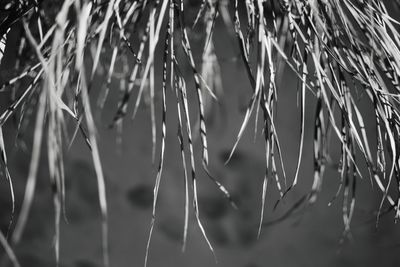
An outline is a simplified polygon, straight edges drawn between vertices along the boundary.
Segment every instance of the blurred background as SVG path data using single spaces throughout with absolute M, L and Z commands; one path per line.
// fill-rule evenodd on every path
M 177 134 L 176 106 L 173 91 L 167 90 L 167 126 L 166 155 L 148 264 L 152 267 L 171 266 L 232 266 L 236 267 L 287 266 L 400 266 L 400 231 L 391 214 L 382 217 L 376 227 L 376 214 L 381 198 L 379 191 L 370 182 L 368 177 L 358 180 L 356 207 L 350 236 L 343 238 L 342 199 L 338 198 L 328 206 L 335 195 L 340 182 L 338 167 L 333 164 L 327 166 L 322 191 L 315 205 L 295 207 L 296 203 L 310 190 L 313 179 L 313 159 L 312 140 L 315 100 L 311 93 L 307 93 L 305 145 L 298 186 L 274 209 L 279 194 L 273 181 L 269 185 L 265 209 L 264 224 L 259 240 L 257 234 L 261 208 L 262 183 L 265 171 L 264 139 L 260 129 L 254 134 L 254 116 L 229 164 L 225 164 L 240 128 L 252 91 L 234 40 L 219 16 L 215 22 L 213 41 L 221 74 L 216 84 L 220 97 L 218 102 L 210 99 L 207 103 L 206 121 L 208 128 L 210 163 L 210 170 L 229 190 L 238 206 L 237 210 L 233 209 L 202 170 L 201 165 L 197 164 L 200 216 L 215 251 L 216 261 L 200 231 L 192 211 L 190 215 L 187 251 L 182 252 L 184 209 L 184 192 L 183 171 Z M 110 97 L 106 102 L 104 109 L 99 109 L 92 103 L 97 124 L 100 152 L 106 179 L 109 215 L 110 266 L 143 266 L 150 225 L 154 183 L 158 162 L 158 155 L 152 163 L 151 125 L 148 92 L 134 120 L 127 118 L 123 125 L 122 134 L 108 127 L 116 111 L 120 81 L 113 79 Z M 91 267 L 102 266 L 101 233 L 101 222 L 96 179 L 90 152 L 80 134 L 65 155 L 66 195 L 66 217 L 61 226 L 60 267 Z M 35 198 L 23 239 L 15 249 L 22 267 L 40 267 L 55 266 L 54 253 L 54 212 L 46 156 L 42 153 Z M 300 122 L 297 78 L 287 67 L 282 80 L 278 82 L 278 101 L 276 122 L 289 184 L 293 179 L 298 157 Z M 9 164 L 16 191 L 17 207 L 21 205 L 30 159 L 30 150 L 11 145 L 15 142 L 15 128 L 10 122 L 3 130 L 9 149 Z M 204 25 L 200 23 L 188 32 L 195 56 L 196 65 L 200 65 L 202 48 L 204 44 Z M 3 178 L 0 189 L 1 226 L 4 232 L 8 225 L 11 205 L 7 183 Z M 156 57 L 156 101 L 157 127 L 160 128 L 162 51 L 158 51 Z M 196 98 L 193 82 L 190 77 L 190 68 L 188 64 L 183 68 L 188 78 L 189 102 Z M 199 7 L 199 1 L 188 1 L 189 11 L 188 20 L 193 20 Z M 363 112 L 372 118 L 366 125 L 373 132 L 373 110 L 366 104 L 361 106 Z M 336 139 L 331 148 L 332 162 L 338 162 L 340 150 Z M 2 68 L 2 75 L 6 75 L 8 62 L 12 61 L 12 52 L 7 51 Z M 32 131 L 27 131 L 23 139 L 29 149 L 32 143 Z M 195 141 L 196 158 L 200 159 L 200 141 L 198 137 Z M 10 266 L 2 250 L 0 266 Z M 105 82 L 98 78 L 94 87 L 101 88 Z M 0 95 L 2 110 L 9 102 Z M 157 156 L 160 149 L 160 133 L 157 132 Z M 94 90 L 93 103 L 99 91 Z M 124 71 L 117 66 L 117 71 Z

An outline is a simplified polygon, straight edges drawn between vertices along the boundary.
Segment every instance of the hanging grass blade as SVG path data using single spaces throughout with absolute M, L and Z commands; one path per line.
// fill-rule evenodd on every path
M 284 194 L 284 195 L 292 189 L 297 184 L 299 172 L 303 154 L 304 139 L 305 125 L 305 109 L 306 105 L 305 101 L 306 97 L 305 93 L 306 85 L 305 87 L 308 72 L 307 69 L 307 63 L 308 53 L 309 52 L 305 51 L 303 57 L 303 66 L 302 71 L 303 79 L 301 89 L 300 119 L 300 138 L 299 151 L 298 155 L 299 155 L 296 167 L 294 179 L 292 185 L 288 188 Z
M 152 61 L 150 65 L 149 81 L 150 97 L 150 112 L 151 116 L 152 134 L 152 145 L 153 143 L 152 152 L 152 161 L 154 162 L 156 150 L 156 128 L 155 113 L 154 100 L 155 102 L 154 89 L 155 78 L 154 67 L 154 61 Z M 155 36 L 154 37 L 155 31 L 154 18 L 150 18 L 150 28 L 149 49 L 149 54 L 154 53 L 152 50 L 155 46 L 154 42 Z M 167 54 L 168 56 L 168 41 L 167 39 L 165 46 L 166 46 Z M 163 83 L 166 83 L 166 78 L 165 76 L 165 81 L 163 77 Z M 163 66 L 164 70 L 166 72 L 166 66 Z M 168 63 L 164 62 L 165 65 Z M 163 88 L 166 86 L 164 84 Z M 144 80 L 142 80 L 143 84 Z M 164 59 L 167 60 L 167 58 Z M 165 74 L 166 77 L 166 73 Z
M 106 191 L 106 186 L 99 152 L 97 143 L 95 126 L 92 114 L 90 104 L 85 78 L 85 74 L 83 70 L 82 71 L 83 66 L 80 66 L 82 74 L 82 94 L 81 94 L 83 106 L 85 110 L 85 117 L 88 128 L 88 136 L 90 141 L 91 147 L 91 152 L 97 178 L 97 183 L 99 202 L 101 211 L 102 225 L 102 241 L 103 263 L 106 267 L 110 266 L 109 262 L 108 229 L 108 213 Z
M 97 105 L 101 111 L 102 110 L 103 110 L 105 102 L 108 96 L 112 79 L 112 77 L 114 70 L 115 65 L 118 52 L 118 47 L 114 47 L 112 54 L 108 72 L 107 77 L 106 84 L 104 88 L 100 93 L 97 101 Z
M 38 63 L 30 67 L 25 71 L 21 73 L 15 77 L 3 83 L 0 87 L 0 92 L 6 91 L 5 90 L 5 88 L 10 86 L 14 84 L 23 78 L 27 76 L 32 72 L 36 70 L 37 68 L 41 66 L 41 63 Z
M 189 108 L 188 104 L 186 84 L 183 78 L 184 77 L 177 72 L 178 76 L 178 88 L 180 88 L 180 93 L 182 105 L 185 116 L 186 131 L 188 142 L 190 157 L 191 171 L 192 179 L 193 201 L 194 210 L 197 223 L 208 246 L 215 259 L 215 255 L 213 247 L 207 236 L 201 221 L 200 218 L 198 206 L 197 187 L 197 180 L 195 166 L 193 147 L 192 135 L 190 123 Z M 178 70 L 178 66 L 176 65 L 176 70 Z
M 0 119 L 0 126 L 3 126 L 5 123 L 9 118 L 23 102 L 26 97 L 30 94 L 33 89 L 34 91 L 36 85 L 39 81 L 42 75 L 44 70 L 42 68 L 30 84 L 25 90 L 22 95 L 18 98 L 1 114 Z
M 7 236 L 12 226 L 15 210 L 15 199 L 14 188 L 10 173 L 8 167 L 7 156 L 5 148 L 5 144 L 3 134 L 3 130 L 1 126 L 0 127 L 0 154 L 2 166 L 4 171 L 5 177 L 9 185 L 10 194 L 11 200 L 11 214 L 9 223 L 7 231 Z
M 149 49 L 150 51 L 145 68 L 143 72 L 142 79 L 140 84 L 139 91 L 135 105 L 133 113 L 132 118 L 134 118 L 138 109 L 141 99 L 141 98 L 146 82 L 145 82 L 149 74 L 151 67 L 154 63 L 155 50 L 159 40 L 160 34 L 160 32 L 166 11 L 168 3 L 168 1 L 164 1 L 160 9 L 155 30 L 153 35 L 154 39 L 150 37 L 153 41 L 151 46 L 149 42 Z M 151 26 L 155 19 L 155 13 L 156 9 L 155 6 L 149 18 L 149 30 L 151 36 Z
M 33 200 L 36 185 L 39 162 L 40 158 L 45 118 L 46 101 L 46 97 L 45 90 L 42 89 L 40 93 L 36 118 L 36 122 L 34 130 L 34 136 L 33 143 L 32 152 L 27 181 L 25 188 L 24 198 L 19 216 L 14 230 L 11 239 L 14 246 L 20 241 L 26 224 Z
M 262 227 L 264 219 L 264 213 L 266 200 L 266 196 L 268 183 L 268 178 L 266 173 L 263 180 L 262 194 L 262 198 L 261 209 L 260 218 L 257 235 L 257 239 L 259 239 L 261 234 Z M 268 168 L 265 169 L 268 170 Z
M 110 19 L 113 14 L 115 0 L 111 0 L 108 4 L 107 10 L 103 21 L 99 28 L 100 31 L 98 43 L 95 56 L 93 62 L 92 72 L 91 74 L 92 80 L 97 68 L 97 67 L 100 57 L 101 51 L 103 47 L 103 44 L 107 30 L 109 23 Z M 84 13 L 83 13 L 81 19 L 80 17 L 80 21 L 87 21 L 86 15 L 88 17 L 90 13 L 91 3 L 90 3 L 85 11 L 89 11 Z M 86 29 L 86 27 L 82 27 L 81 29 Z M 78 33 L 78 39 L 80 35 Z M 83 35 L 86 36 L 86 34 Z M 77 50 L 80 51 L 80 49 Z
M 322 107 L 322 100 L 320 92 L 318 94 L 314 125 L 314 138 L 313 142 L 314 158 L 314 178 L 309 200 L 309 203 L 315 203 L 317 196 L 321 189 L 322 183 L 325 167 L 325 147 L 326 131 L 325 126 L 324 115 Z
M 0 65 L 1 63 L 1 62 L 3 58 L 6 46 L 7 38 L 8 33 L 9 33 L 11 28 L 8 28 L 5 33 L 6 34 L 3 34 L 0 40 Z
M 209 6 L 209 2 L 206 1 L 208 0 L 202 0 L 201 4 L 194 21 L 192 27 L 192 29 L 194 29 L 198 23 L 201 17 L 207 8 L 207 3 Z
M 150 230 L 147 243 L 146 250 L 144 266 L 147 266 L 149 252 L 151 239 L 156 217 L 156 208 L 159 190 L 162 174 L 164 163 L 165 143 L 167 127 L 166 120 L 167 109 L 166 100 L 167 73 L 167 67 L 169 51 L 169 36 L 170 32 L 169 25 L 168 23 L 167 29 L 167 33 L 165 39 L 165 43 L 163 59 L 163 68 L 162 91 L 162 115 L 161 130 L 162 128 L 161 135 L 161 149 L 159 157 L 159 164 L 157 172 L 157 175 L 154 187 L 153 196 L 153 200 L 152 217 L 150 225 Z
M 202 146 L 202 159 L 207 166 L 208 164 L 208 158 L 207 137 L 206 127 L 204 113 L 204 108 L 201 90 L 200 81 L 199 75 L 196 68 L 191 50 L 191 46 L 190 45 L 186 28 L 184 21 L 184 14 L 183 1 L 181 1 L 179 12 L 179 20 L 181 29 L 182 37 L 182 45 L 186 56 L 190 64 L 192 70 L 197 94 L 198 108 L 199 108 L 200 134 Z
M 186 161 L 186 157 L 184 139 L 183 125 L 182 118 L 182 104 L 180 96 L 180 78 L 176 76 L 182 77 L 182 74 L 180 73 L 178 64 L 176 60 L 174 43 L 175 27 L 175 0 L 170 0 L 169 11 L 169 19 L 168 23 L 169 29 L 169 34 L 168 32 L 170 38 L 169 42 L 170 54 L 170 85 L 171 89 L 175 92 L 175 97 L 177 105 L 178 121 L 178 128 L 177 135 L 180 146 L 182 164 L 183 168 L 184 175 L 183 179 L 184 183 L 184 222 L 182 244 L 182 252 L 184 252 L 186 248 L 188 232 L 189 220 L 189 186 L 188 173 Z
M 258 101 L 261 97 L 260 93 L 263 89 L 264 85 L 264 76 L 265 66 L 264 61 L 265 59 L 266 49 L 264 45 L 262 45 L 263 39 L 265 33 L 264 29 L 263 12 L 262 2 L 258 1 L 258 5 L 260 16 L 258 26 L 258 44 L 257 67 L 257 71 L 254 88 L 254 92 L 251 99 L 241 126 L 234 145 L 228 158 L 225 163 L 226 165 L 231 158 L 245 130 L 255 105 L 259 103 Z M 238 21 L 239 23 L 238 16 L 235 20 L 237 26 L 239 26 Z M 239 39 L 243 39 L 239 35 Z M 238 27 L 237 29 L 239 32 L 240 30 Z M 248 73 L 252 73 L 249 70 Z M 247 55 L 245 58 L 247 59 Z
M 6 238 L 2 232 L 0 230 L 0 242 L 3 248 L 4 248 L 6 253 L 11 261 L 13 267 L 21 267 L 21 266 L 12 248 L 8 242 Z
M 182 163 L 184 174 L 184 187 L 185 191 L 184 212 L 184 224 L 182 244 L 182 251 L 185 251 L 187 242 L 187 238 L 189 219 L 189 185 L 187 172 L 186 160 L 185 149 L 183 135 L 183 128 L 181 110 L 181 104 L 179 98 L 178 80 L 174 77 L 172 77 L 174 80 L 172 85 L 175 90 L 176 102 L 177 102 L 178 122 L 178 134 L 177 134 L 180 147 Z M 172 67 L 174 66 L 174 62 L 171 66 Z
M 123 23 L 118 9 L 118 6 L 121 0 L 118 0 L 114 5 L 114 11 L 116 18 L 118 27 L 120 31 L 120 39 L 122 39 L 128 48 L 131 53 L 134 57 L 137 64 L 140 64 L 141 62 L 134 50 L 131 43 L 128 39 L 128 38 L 125 34 L 125 32 L 124 27 L 129 19 L 132 15 L 137 5 L 135 1 L 132 5 L 125 18 Z
M 119 103 L 118 104 L 118 108 L 116 113 L 110 126 L 111 127 L 115 126 L 116 125 L 121 122 L 121 121 L 125 116 L 127 112 L 129 100 L 136 81 L 139 69 L 140 64 L 135 64 L 132 71 L 130 76 L 128 85 L 126 89 L 123 93 L 122 97 Z M 148 22 L 144 33 L 142 36 L 139 47 L 138 54 L 137 56 L 140 61 L 141 59 L 144 51 L 145 45 L 148 39 L 148 36 L 150 28 L 150 23 Z M 139 90 L 138 98 L 142 97 L 141 96 Z M 133 118 L 135 114 L 134 112 L 133 116 Z

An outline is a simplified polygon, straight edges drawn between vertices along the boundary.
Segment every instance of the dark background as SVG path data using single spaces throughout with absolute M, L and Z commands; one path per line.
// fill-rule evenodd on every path
M 393 214 L 389 213 L 380 220 L 379 227 L 375 227 L 376 212 L 382 197 L 376 187 L 372 187 L 367 176 L 359 181 L 355 214 L 352 224 L 351 236 L 343 241 L 342 198 L 338 198 L 332 206 L 327 207 L 339 184 L 339 175 L 335 166 L 327 166 L 322 192 L 316 204 L 296 212 L 288 218 L 277 223 L 272 223 L 283 216 L 311 187 L 313 171 L 312 141 L 313 121 L 315 102 L 312 94 L 307 94 L 306 139 L 298 187 L 289 193 L 285 201 L 273 212 L 273 206 L 278 197 L 275 183 L 270 183 L 267 197 L 265 221 L 261 237 L 257 241 L 257 230 L 261 206 L 262 181 L 265 170 L 263 136 L 259 130 L 254 142 L 254 119 L 252 119 L 244 137 L 229 164 L 223 165 L 236 138 L 251 91 L 243 66 L 238 59 L 237 51 L 221 20 L 217 19 L 214 41 L 222 73 L 224 95 L 219 104 L 214 103 L 207 119 L 211 170 L 226 186 L 238 202 L 239 210 L 233 210 L 205 175 L 198 163 L 200 214 L 207 233 L 215 249 L 218 265 L 212 256 L 191 212 L 187 250 L 182 254 L 181 245 L 183 229 L 184 196 L 183 177 L 177 133 L 173 93 L 168 89 L 167 101 L 168 105 L 166 159 L 161 185 L 155 228 L 150 249 L 149 266 L 233 266 L 237 267 L 288 266 L 400 266 L 400 231 L 393 221 Z M 149 105 L 142 105 L 134 121 L 125 121 L 122 138 L 122 144 L 118 145 L 116 131 L 107 128 L 116 109 L 117 94 L 112 94 L 103 111 L 94 108 L 99 132 L 99 143 L 103 166 L 106 177 L 109 212 L 111 266 L 143 266 L 151 215 L 152 193 L 157 163 L 151 163 L 151 129 Z M 80 135 L 66 155 L 67 209 L 67 221 L 61 223 L 61 267 L 90 267 L 101 266 L 101 224 L 95 176 L 90 153 Z M 40 267 L 55 266 L 53 247 L 54 224 L 51 191 L 47 169 L 47 158 L 42 156 L 35 199 L 23 240 L 15 249 L 23 267 Z M 290 184 L 294 173 L 298 155 L 300 116 L 297 104 L 297 81 L 294 74 L 286 68 L 282 80 L 278 82 L 278 109 L 276 122 Z M 14 147 L 15 128 L 8 123 L 5 132 L 11 174 L 14 180 L 17 196 L 17 206 L 21 204 L 25 181 L 28 171 L 30 153 Z M 2 225 L 8 223 L 10 203 L 7 183 L 2 179 L 0 198 Z M 189 33 L 198 66 L 204 40 L 200 26 Z M 159 127 L 161 103 L 160 99 L 161 57 L 156 56 L 156 90 L 157 122 Z M 366 118 L 371 118 L 367 125 L 372 133 L 373 112 L 365 100 L 360 100 Z M 333 140 L 331 157 L 337 161 L 340 153 L 337 140 Z M 194 101 L 194 88 L 191 80 L 189 84 L 189 100 Z M 200 158 L 199 140 L 195 140 L 196 156 Z M 28 133 L 25 139 L 29 148 L 32 135 Z M 2 111 L 7 101 L 0 94 Z M 0 266 L 9 266 L 4 255 Z M 7 59 L 2 67 L 2 75 L 6 73 Z M 113 88 L 118 89 L 119 81 L 113 81 Z M 99 89 L 103 82 L 100 78 L 98 83 Z

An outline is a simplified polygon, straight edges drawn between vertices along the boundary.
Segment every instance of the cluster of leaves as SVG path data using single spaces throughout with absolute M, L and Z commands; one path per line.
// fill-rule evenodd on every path
M 382 193 L 381 209 L 386 202 L 390 210 L 395 210 L 395 219 L 400 218 L 400 198 L 391 196 L 388 191 L 393 187 L 400 196 L 400 118 L 399 107 L 400 43 L 399 24 L 387 10 L 400 9 L 400 1 L 360 0 L 251 0 L 242 1 L 202 0 L 196 19 L 188 25 L 184 17 L 187 4 L 182 0 L 149 1 L 145 0 L 129 1 L 121 0 L 99 1 L 69 0 L 61 1 L 15 0 L 0 4 L 0 60 L 7 45 L 7 37 L 14 32 L 19 35 L 14 78 L 0 84 L 0 92 L 10 92 L 12 104 L 0 114 L 0 149 L 3 172 L 9 183 L 14 204 L 12 180 L 7 167 L 7 157 L 2 128 L 10 118 L 17 117 L 18 133 L 25 131 L 29 122 L 35 121 L 32 153 L 23 204 L 9 242 L 1 232 L 0 240 L 16 267 L 18 263 L 11 249 L 21 238 L 34 195 L 39 159 L 45 141 L 55 209 L 55 255 L 59 262 L 59 230 L 65 195 L 63 150 L 74 141 L 76 134 L 82 134 L 91 152 L 98 181 L 99 200 L 102 214 L 104 264 L 108 266 L 106 186 L 99 153 L 91 104 L 95 103 L 102 109 L 108 97 L 112 80 L 118 77 L 121 81 L 120 98 L 111 126 L 121 125 L 128 112 L 134 88 L 139 88 L 132 111 L 134 116 L 141 102 L 144 90 L 149 90 L 154 158 L 157 131 L 154 99 L 157 92 L 155 85 L 155 52 L 159 49 L 163 50 L 161 95 L 162 111 L 159 165 L 155 184 L 152 217 L 146 260 L 155 218 L 158 191 L 162 175 L 165 149 L 167 103 L 166 98 L 168 86 L 176 99 L 178 130 L 185 185 L 185 215 L 183 248 L 186 243 L 191 196 L 197 222 L 211 250 L 212 246 L 201 223 L 198 205 L 192 123 L 189 113 L 189 105 L 197 105 L 197 118 L 194 128 L 200 137 L 202 152 L 201 162 L 203 169 L 224 195 L 234 204 L 227 190 L 208 170 L 207 133 L 205 119 L 205 103 L 220 95 L 220 69 L 213 42 L 213 34 L 216 19 L 221 18 L 237 44 L 253 92 L 230 156 L 233 154 L 253 114 L 261 121 L 265 140 L 266 171 L 264 176 L 260 230 L 262 224 L 266 194 L 269 181 L 275 181 L 282 199 L 298 183 L 304 140 L 306 91 L 316 98 L 314 125 L 314 180 L 310 193 L 301 200 L 306 203 L 314 203 L 321 188 L 323 174 L 328 161 L 330 137 L 334 135 L 341 145 L 341 156 L 339 164 L 340 184 L 337 195 L 342 192 L 344 229 L 349 232 L 355 204 L 356 181 L 362 176 L 356 156 L 360 154 L 367 167 L 371 181 L 376 184 Z M 279 91 L 276 81 L 282 78 L 283 66 L 289 67 L 298 79 L 301 111 L 298 158 L 293 181 L 288 185 L 277 129 L 275 125 L 277 98 Z M 198 23 L 204 23 L 204 43 L 201 66 L 197 66 L 192 53 L 187 27 L 193 27 Z M 375 114 L 376 142 L 369 140 L 357 99 L 359 92 L 366 97 Z M 188 81 L 180 67 L 182 58 L 177 57 L 177 49 L 183 49 L 184 58 L 191 68 L 196 99 L 194 103 L 188 100 Z M 106 85 L 102 88 L 96 103 L 90 100 L 93 80 L 101 66 L 106 70 Z M 126 76 L 114 72 L 115 64 L 121 61 Z M 69 127 L 74 129 L 73 135 L 66 134 Z M 105 54 L 112 56 L 106 63 Z M 254 65 L 248 58 L 256 58 Z

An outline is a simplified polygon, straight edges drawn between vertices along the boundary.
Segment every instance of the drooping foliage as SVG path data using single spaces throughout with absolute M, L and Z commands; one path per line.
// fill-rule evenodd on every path
M 102 227 L 104 264 L 108 266 L 107 208 L 106 189 L 96 133 L 96 126 L 92 111 L 96 104 L 101 110 L 112 91 L 111 84 L 114 79 L 121 79 L 120 98 L 110 126 L 119 129 L 131 111 L 134 118 L 146 90 L 149 90 L 153 149 L 153 159 L 156 151 L 157 135 L 161 135 L 157 174 L 155 183 L 151 226 L 146 255 L 146 261 L 156 214 L 157 197 L 163 173 L 167 127 L 171 127 L 165 120 L 170 109 L 177 113 L 178 132 L 185 183 L 185 214 L 183 247 L 186 246 L 191 197 L 198 225 L 209 247 L 213 251 L 202 223 L 197 198 L 197 164 L 201 163 L 203 170 L 227 199 L 235 206 L 228 191 L 209 170 L 209 153 L 205 116 L 208 102 L 223 96 L 221 89 L 221 71 L 213 40 L 217 20 L 221 20 L 240 52 L 240 58 L 246 71 L 252 94 L 230 156 L 232 156 L 252 116 L 262 125 L 265 142 L 265 174 L 261 199 L 262 205 L 259 233 L 262 225 L 265 201 L 270 182 L 276 183 L 281 199 L 302 181 L 298 173 L 302 164 L 305 135 L 305 109 L 315 109 L 313 137 L 314 179 L 310 192 L 300 202 L 314 204 L 320 191 L 325 168 L 330 162 L 330 138 L 335 138 L 342 147 L 338 170 L 341 182 L 337 192 L 343 199 L 343 219 L 346 232 L 350 231 L 350 225 L 356 203 L 356 184 L 362 176 L 368 177 L 379 190 L 382 198 L 377 218 L 383 208 L 394 211 L 395 220 L 400 218 L 400 115 L 399 111 L 400 45 L 399 23 L 393 16 L 400 8 L 400 1 L 362 0 L 199 0 L 197 16 L 191 21 L 185 15 L 189 4 L 182 0 L 129 1 L 123 0 L 100 1 L 68 0 L 62 1 L 42 0 L 14 0 L 0 2 L 0 61 L 10 44 L 17 47 L 12 64 L 14 76 L 0 84 L 0 97 L 9 96 L 12 103 L 7 107 L 2 107 L 0 117 L 0 149 L 2 173 L 9 183 L 10 195 L 14 204 L 12 176 L 7 167 L 8 144 L 4 142 L 2 131 L 12 118 L 16 119 L 18 137 L 28 130 L 28 122 L 33 122 L 33 143 L 23 203 L 8 241 L 1 233 L 0 240 L 16 267 L 18 262 L 10 247 L 20 241 L 34 196 L 40 155 L 46 152 L 52 187 L 55 212 L 55 251 L 57 262 L 59 257 L 59 231 L 65 196 L 65 185 L 63 153 L 74 141 L 77 134 L 82 135 L 91 153 L 96 173 L 102 219 Z M 300 119 L 298 159 L 293 177 L 287 177 L 278 131 L 275 122 L 280 89 L 278 81 L 282 79 L 284 68 L 289 68 L 298 79 Z M 201 62 L 194 59 L 189 31 L 201 23 L 204 27 L 204 39 Z M 374 111 L 375 133 L 366 132 L 365 117 L 359 103 L 360 96 Z M 155 100 L 156 95 L 161 95 L 161 124 L 157 126 Z M 106 74 L 102 89 L 92 86 L 100 71 Z M 201 147 L 201 159 L 195 158 L 194 145 L 195 136 L 199 136 Z M 155 68 L 162 68 L 162 87 L 155 86 Z M 182 63 L 183 59 L 190 65 L 190 78 L 183 74 Z M 171 93 L 177 104 L 167 107 L 166 96 Z M 311 107 L 306 103 L 308 95 L 314 97 L 316 105 Z M 189 107 L 196 106 L 196 119 L 190 116 Z M 115 72 L 117 63 L 123 66 L 123 75 Z M 195 91 L 196 99 L 188 99 L 188 90 Z M 9 36 L 16 36 L 17 44 L 8 42 Z M 157 50 L 163 53 L 163 60 L 156 60 Z M 367 166 L 368 173 L 361 173 L 360 164 Z

